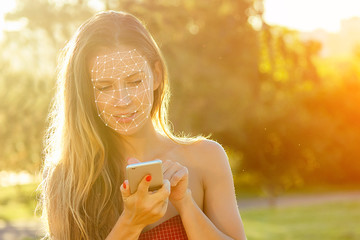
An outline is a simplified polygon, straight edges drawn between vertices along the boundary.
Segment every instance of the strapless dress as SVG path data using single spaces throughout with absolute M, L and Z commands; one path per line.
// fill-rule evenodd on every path
M 147 231 L 141 233 L 138 239 L 141 240 L 186 240 L 188 239 L 183 225 L 182 222 L 180 215 L 177 215 L 165 221 L 153 228 Z

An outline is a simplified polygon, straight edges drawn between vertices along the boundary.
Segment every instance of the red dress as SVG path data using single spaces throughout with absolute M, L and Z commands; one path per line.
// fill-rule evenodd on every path
M 138 239 L 141 240 L 186 240 L 188 239 L 186 233 L 186 232 L 183 226 L 180 215 L 176 215 L 155 227 L 145 232 L 141 233 Z

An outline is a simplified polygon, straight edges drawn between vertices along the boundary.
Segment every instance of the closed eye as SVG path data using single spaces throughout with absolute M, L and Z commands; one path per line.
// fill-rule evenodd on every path
M 111 85 L 107 86 L 100 86 L 96 87 L 98 90 L 102 91 L 107 90 L 113 86 Z
M 130 85 L 138 85 L 142 83 L 144 81 L 141 79 L 140 79 L 133 81 L 127 83 Z

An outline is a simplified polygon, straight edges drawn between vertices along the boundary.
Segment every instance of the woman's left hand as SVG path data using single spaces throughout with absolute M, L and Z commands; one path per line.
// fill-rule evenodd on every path
M 169 200 L 174 204 L 181 200 L 185 197 L 188 187 L 188 169 L 177 162 L 174 162 L 170 160 L 166 160 L 162 165 L 163 175 L 164 179 L 168 179 L 170 181 L 171 189 Z

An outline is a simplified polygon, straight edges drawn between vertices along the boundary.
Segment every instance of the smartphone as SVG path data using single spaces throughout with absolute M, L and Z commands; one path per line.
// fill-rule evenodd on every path
M 162 162 L 161 160 L 152 160 L 154 161 L 150 161 L 138 163 L 127 165 L 126 170 L 126 177 L 128 180 L 131 194 L 135 193 L 137 190 L 139 184 L 143 178 L 144 177 L 149 174 L 153 177 L 152 178 L 149 188 L 149 191 L 154 191 L 162 187 L 163 183 Z

